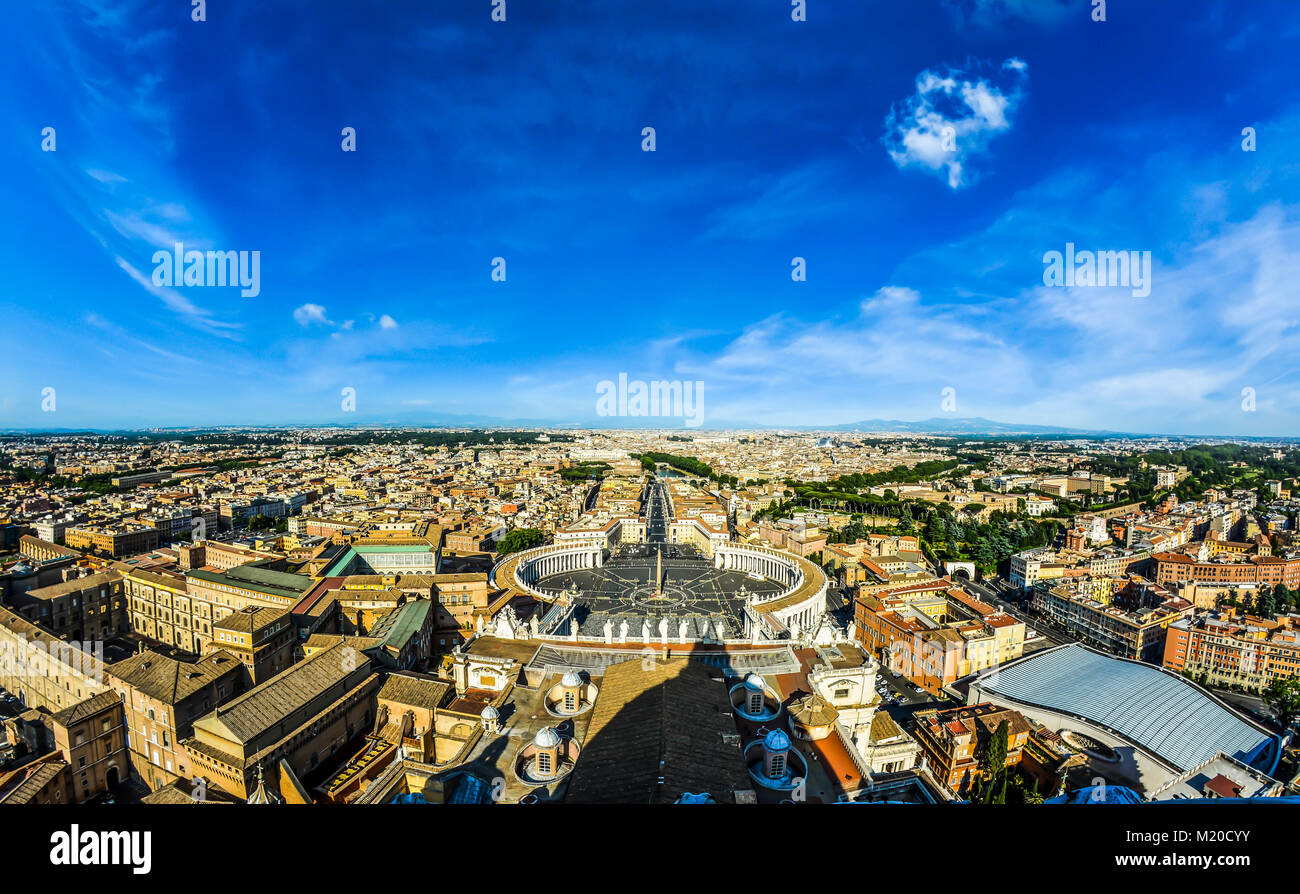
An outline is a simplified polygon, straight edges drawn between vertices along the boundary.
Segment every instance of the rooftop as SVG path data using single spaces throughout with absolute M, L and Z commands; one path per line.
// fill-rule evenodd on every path
M 1276 738 L 1246 720 L 1201 689 L 1173 673 L 1138 662 L 1112 657 L 1072 643 L 1013 662 L 978 678 L 975 684 L 985 691 L 1000 694 L 1016 702 L 1077 716 L 1106 728 L 1140 746 L 1180 770 L 1199 765 L 1221 752 L 1250 764 L 1269 756 Z
M 325 692 L 358 670 L 368 669 L 368 663 L 364 657 L 356 655 L 353 661 L 341 660 L 345 657 L 336 646 L 305 659 L 195 722 L 196 730 L 201 727 L 225 739 L 246 745 L 268 729 L 281 723 Z
M 218 650 L 193 663 L 180 661 L 152 651 L 143 651 L 108 666 L 107 673 L 112 677 L 125 683 L 151 699 L 166 704 L 174 705 L 242 665 L 233 655 L 224 650 Z
M 189 572 L 190 577 L 216 584 L 255 591 L 295 601 L 315 583 L 311 578 L 288 572 L 275 571 L 260 566 L 256 562 L 233 567 L 223 572 L 216 572 L 199 569 Z

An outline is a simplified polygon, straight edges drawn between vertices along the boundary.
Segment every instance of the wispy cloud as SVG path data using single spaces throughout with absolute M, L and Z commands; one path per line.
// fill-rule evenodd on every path
M 1089 14 L 1090 4 L 1076 0 L 943 0 L 944 5 L 952 15 L 959 26 L 973 25 L 977 27 L 985 28 L 1014 25 L 1019 20 L 1042 26 L 1053 27 L 1063 24 L 1072 14 L 1085 17 Z
M 181 292 L 174 288 L 155 286 L 151 276 L 145 274 L 136 268 L 127 260 L 119 256 L 114 259 L 118 266 L 133 280 L 159 299 L 170 309 L 190 324 L 209 333 L 223 338 L 238 339 L 237 330 L 242 329 L 242 324 L 223 320 L 213 317 L 209 311 L 197 305 Z

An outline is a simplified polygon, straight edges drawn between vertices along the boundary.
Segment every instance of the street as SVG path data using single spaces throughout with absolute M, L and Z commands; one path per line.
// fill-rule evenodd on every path
M 1060 631 L 1055 629 L 1043 619 L 1034 619 L 1014 604 L 1001 598 L 996 590 L 991 586 L 970 581 L 963 581 L 963 585 L 969 587 L 984 601 L 1026 625 L 1026 635 L 1025 652 L 1030 653 L 1074 642 L 1072 638 Z M 1042 638 L 1032 641 L 1028 640 L 1030 630 L 1034 631 Z

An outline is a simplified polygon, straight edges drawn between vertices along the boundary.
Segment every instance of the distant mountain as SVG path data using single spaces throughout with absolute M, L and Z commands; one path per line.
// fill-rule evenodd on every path
M 481 414 L 452 413 L 419 409 L 408 409 L 388 414 L 357 414 L 345 420 L 313 421 L 307 419 L 283 421 L 277 424 L 174 426 L 134 429 L 0 429 L 0 434 L 37 433 L 57 434 L 189 431 L 246 430 L 290 428 L 483 428 L 589 430 L 593 429 L 666 430 L 681 429 L 683 434 L 729 431 L 835 432 L 968 436 L 1044 436 L 1093 437 L 1144 436 L 1139 433 L 1091 430 L 1054 426 L 1003 423 L 980 417 L 938 417 L 917 421 L 875 419 L 832 425 L 781 425 L 737 419 L 706 419 L 701 427 L 686 426 L 682 417 L 597 417 L 564 419 L 554 418 L 504 417 Z
M 1116 433 L 1072 428 L 1024 424 L 1011 424 L 998 422 L 981 417 L 933 417 L 929 419 L 913 422 L 876 419 L 831 426 L 823 430 L 853 432 L 891 432 L 925 434 L 984 435 L 1030 435 L 1053 434 L 1092 436 Z

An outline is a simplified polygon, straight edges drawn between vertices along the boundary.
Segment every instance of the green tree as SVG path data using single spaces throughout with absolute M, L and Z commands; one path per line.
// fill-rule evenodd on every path
M 249 518 L 248 527 L 249 531 L 259 531 L 269 529 L 275 527 L 275 519 L 268 516 L 257 514 Z
M 1297 604 L 1297 598 L 1300 597 L 1300 591 L 1293 591 L 1284 584 L 1279 583 L 1273 590 L 1279 609 L 1285 611 Z
M 535 528 L 516 528 L 505 535 L 497 544 L 496 548 L 499 555 L 503 556 L 515 552 L 533 548 L 542 544 L 544 537 L 541 531 Z
M 1276 678 L 1263 690 L 1262 697 L 1265 702 L 1275 713 L 1283 730 L 1288 730 L 1300 714 L 1300 677 L 1293 676 L 1285 678 Z
M 1260 588 L 1255 604 L 1256 613 L 1261 617 L 1265 619 L 1270 619 L 1274 618 L 1276 611 L 1276 598 L 1270 587 L 1266 584 Z
M 1005 803 L 1006 795 L 1006 767 L 1009 739 L 1009 726 L 1007 720 L 1002 720 L 986 745 L 979 764 L 984 785 L 982 803 Z

